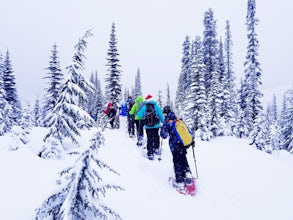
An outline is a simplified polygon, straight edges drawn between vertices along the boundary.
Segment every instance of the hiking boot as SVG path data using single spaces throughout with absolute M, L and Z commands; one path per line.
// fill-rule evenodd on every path
M 156 155 L 160 155 L 161 153 L 160 149 L 159 148 L 155 148 L 154 151 L 154 152 Z
M 189 172 L 186 172 L 185 177 L 185 181 L 186 185 L 192 185 L 192 177 L 193 179 L 191 172 L 187 171 Z
M 151 154 L 149 155 L 148 156 L 149 161 L 150 160 L 154 160 L 154 156 L 155 155 Z
M 174 187 L 179 190 L 184 190 L 184 183 L 182 182 L 177 182 L 175 179 L 173 182 L 173 187 Z
M 192 179 L 193 178 L 191 172 L 189 171 L 187 171 L 185 175 L 185 178 L 189 178 Z

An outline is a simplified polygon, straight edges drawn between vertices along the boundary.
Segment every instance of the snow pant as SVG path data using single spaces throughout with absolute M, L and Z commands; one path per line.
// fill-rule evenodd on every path
M 129 135 L 134 135 L 135 134 L 134 125 L 134 115 L 131 115 L 127 114 L 128 127 L 128 131 Z
M 172 152 L 173 158 L 174 171 L 175 173 L 176 182 L 184 182 L 185 180 L 185 176 L 186 172 L 190 172 L 190 170 L 186 155 L 187 153 L 187 148 L 180 146 L 177 145 Z
M 144 127 L 144 120 L 135 120 L 135 122 L 137 133 L 137 137 L 143 137 L 144 135 L 144 129 L 143 131 Z
M 146 128 L 147 140 L 147 154 L 148 156 L 153 155 L 155 150 L 159 149 L 160 145 L 159 128 L 148 128 L 147 130 Z
M 111 108 L 109 112 L 109 115 L 108 115 L 110 122 L 111 128 L 114 128 L 115 117 L 117 112 L 116 109 Z

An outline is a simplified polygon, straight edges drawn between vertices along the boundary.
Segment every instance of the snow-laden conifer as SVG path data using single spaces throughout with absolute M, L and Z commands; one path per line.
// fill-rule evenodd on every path
M 246 60 L 244 66 L 245 77 L 243 87 L 245 105 L 244 112 L 244 116 L 247 123 L 246 123 L 248 134 L 244 134 L 252 139 L 252 143 L 254 143 L 256 139 L 258 134 L 260 134 L 261 126 L 260 124 L 261 120 L 263 107 L 262 106 L 261 99 L 263 95 L 260 89 L 261 83 L 261 76 L 262 72 L 258 58 L 259 54 L 258 53 L 259 43 L 256 32 L 256 27 L 258 20 L 255 15 L 256 11 L 256 7 L 255 0 L 248 0 L 247 5 L 247 14 L 246 18 L 247 34 L 248 42 Z
M 72 64 L 67 67 L 68 73 L 67 79 L 63 85 L 56 104 L 50 115 L 49 115 L 46 123 L 50 129 L 49 130 L 44 139 L 45 143 L 39 155 L 42 157 L 53 157 L 66 149 L 63 145 L 64 138 L 69 138 L 74 144 L 79 145 L 76 138 L 80 135 L 79 129 L 83 127 L 88 127 L 93 125 L 94 121 L 87 112 L 80 107 L 79 104 L 87 100 L 86 94 L 93 89 L 93 85 L 82 76 L 81 71 L 84 70 L 84 50 L 86 49 L 87 43 L 86 39 L 92 35 L 88 30 L 75 47 L 75 53 L 72 59 Z M 54 143 L 52 147 L 51 143 Z
M 105 80 L 106 84 L 105 93 L 106 91 L 106 97 L 107 101 L 118 104 L 120 103 L 122 96 L 121 74 L 121 70 L 119 68 L 122 66 L 119 64 L 119 60 L 118 56 L 119 56 L 117 45 L 116 31 L 115 26 L 115 22 L 114 24 L 113 22 L 110 36 L 109 47 L 107 54 L 107 62 L 106 66 L 108 67 L 106 76 Z
M 189 78 L 190 80 L 190 67 L 191 57 L 190 52 L 191 54 L 191 48 L 190 37 L 186 35 L 183 45 L 183 55 L 181 61 L 181 70 L 178 82 L 175 101 L 175 111 L 178 117 L 183 117 L 184 115 L 185 107 L 184 103 L 186 102 L 185 96 L 186 98 L 186 89 L 189 88 L 190 83 Z
M 43 100 L 42 107 L 43 111 L 44 126 L 47 126 L 47 122 L 46 118 L 52 111 L 56 105 L 57 102 L 61 91 L 61 88 L 64 82 L 64 77 L 60 67 L 60 63 L 58 55 L 57 45 L 55 43 L 52 48 L 51 53 L 52 53 L 50 57 L 49 65 L 50 66 L 45 69 L 47 70 L 46 75 L 44 78 L 46 81 L 46 87 L 45 92 L 43 96 Z
M 52 219 L 53 220 L 78 219 L 121 219 L 121 217 L 110 207 L 102 200 L 106 197 L 106 192 L 111 189 L 118 190 L 124 190 L 119 186 L 106 182 L 103 175 L 105 174 L 104 170 L 111 172 L 109 173 L 119 174 L 104 162 L 98 158 L 98 150 L 104 143 L 104 138 L 102 132 L 98 131 L 92 138 L 90 147 L 78 158 L 73 166 L 63 170 L 60 174 L 60 179 L 58 180 L 59 188 L 54 194 L 44 201 L 40 208 L 36 209 L 35 220 Z
M 3 82 L 5 93 L 5 98 L 7 102 L 11 105 L 13 112 L 11 116 L 14 124 L 17 124 L 21 118 L 21 106 L 16 87 L 15 77 L 11 62 L 10 55 L 9 51 L 7 50 L 4 60 L 3 65 Z

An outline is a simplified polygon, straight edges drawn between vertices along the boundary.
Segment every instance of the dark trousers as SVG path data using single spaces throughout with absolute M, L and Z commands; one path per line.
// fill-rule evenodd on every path
M 187 149 L 181 146 L 176 146 L 172 153 L 173 157 L 173 162 L 175 174 L 176 182 L 184 182 L 186 172 L 190 171 L 190 170 L 186 155 L 187 153 Z
M 127 117 L 128 121 L 128 129 L 129 135 L 134 135 L 135 134 L 134 125 L 134 115 L 129 115 L 128 113 Z
M 160 128 L 149 128 L 151 129 L 146 129 L 147 139 L 147 154 L 149 155 L 153 155 L 155 149 L 159 149 L 160 144 L 159 129 Z
M 144 120 L 135 120 L 136 127 L 137 133 L 138 138 L 139 136 L 142 137 L 144 136 L 144 127 L 143 129 L 144 125 Z

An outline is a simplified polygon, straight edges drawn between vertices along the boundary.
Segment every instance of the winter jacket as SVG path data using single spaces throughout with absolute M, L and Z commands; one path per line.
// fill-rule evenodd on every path
M 129 112 L 130 115 L 135 115 L 135 120 L 141 120 L 144 118 L 140 118 L 137 116 L 137 112 L 139 111 L 140 108 L 138 107 L 143 105 L 141 104 L 144 103 L 143 97 L 142 96 L 138 96 L 136 99 L 134 104 Z
M 180 147 L 180 144 L 176 135 L 173 130 L 172 125 L 172 121 L 177 119 L 174 112 L 170 112 L 166 117 L 162 127 L 160 131 L 160 136 L 164 139 L 166 139 L 169 135 L 169 146 L 171 151 L 173 152 L 176 147 Z
M 165 123 L 164 122 L 165 119 L 161 109 L 155 101 L 151 100 L 150 101 L 146 101 L 144 106 L 138 111 L 137 116 L 140 118 L 144 118 L 145 116 L 146 109 L 146 105 L 147 103 L 151 103 L 154 104 L 154 108 L 157 116 L 158 116 L 160 120 L 159 124 L 158 122 L 155 126 L 150 126 L 144 125 L 145 130 L 146 129 L 155 128 L 159 128 L 161 127 L 161 123 Z

